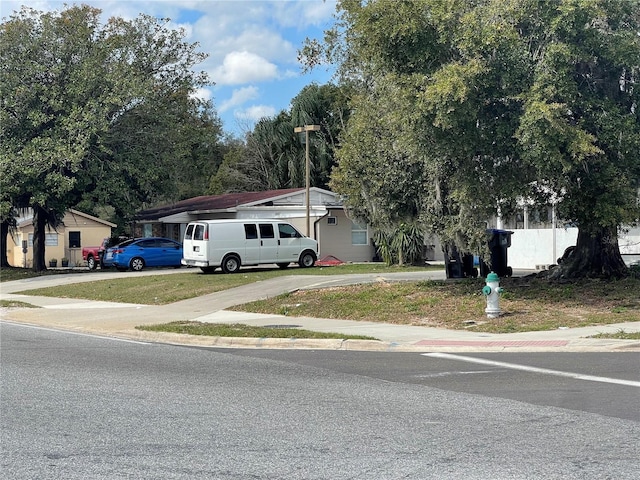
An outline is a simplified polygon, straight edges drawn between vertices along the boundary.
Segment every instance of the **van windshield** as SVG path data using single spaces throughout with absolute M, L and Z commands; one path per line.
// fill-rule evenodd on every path
M 292 225 L 288 224 L 278 224 L 278 227 L 280 238 L 296 238 L 301 237 L 301 235 Z

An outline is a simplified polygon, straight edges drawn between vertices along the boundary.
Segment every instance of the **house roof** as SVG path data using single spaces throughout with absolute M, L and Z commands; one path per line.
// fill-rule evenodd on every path
M 74 209 L 71 209 L 67 212 L 73 215 L 79 216 L 95 221 L 95 222 L 103 224 L 112 228 L 115 228 L 117 225 L 113 223 L 99 218 L 85 213 Z
M 139 212 L 136 216 L 136 220 L 155 220 L 160 218 L 185 212 L 207 211 L 232 209 L 243 206 L 254 206 L 264 204 L 275 200 L 282 197 L 303 191 L 303 188 L 294 188 L 292 189 L 285 189 L 254 192 L 248 192 L 232 193 L 220 195 L 200 196 L 183 200 L 178 202 L 149 209 Z
M 70 209 L 64 214 L 67 215 L 78 216 L 89 219 L 96 222 L 112 228 L 115 228 L 117 225 L 113 223 L 85 213 L 74 209 Z M 18 219 L 18 228 L 24 228 L 24 227 L 32 224 L 33 220 L 33 214 Z M 64 218 L 63 221 L 64 224 Z

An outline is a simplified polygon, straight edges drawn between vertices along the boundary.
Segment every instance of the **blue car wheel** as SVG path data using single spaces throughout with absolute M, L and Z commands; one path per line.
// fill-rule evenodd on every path
M 135 271 L 140 271 L 144 268 L 145 264 L 144 260 L 142 258 L 138 257 L 134 257 L 130 262 L 130 268 Z

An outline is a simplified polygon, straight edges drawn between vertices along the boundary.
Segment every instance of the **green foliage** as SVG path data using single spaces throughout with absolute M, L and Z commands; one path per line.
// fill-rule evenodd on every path
M 212 193 L 225 193 L 235 191 L 248 191 L 303 187 L 306 182 L 306 148 L 301 137 L 293 131 L 297 127 L 307 125 L 320 125 L 321 130 L 309 133 L 310 185 L 326 189 L 334 164 L 335 151 L 339 145 L 339 136 L 345 125 L 349 114 L 348 105 L 349 89 L 329 84 L 321 86 L 311 84 L 303 89 L 292 101 L 291 111 L 282 111 L 274 117 L 261 119 L 246 137 L 246 143 L 244 148 L 234 145 L 216 175 L 212 178 L 209 190 Z
M 610 237 L 602 231 L 640 219 L 638 192 L 640 181 L 640 89 L 634 88 L 640 75 L 640 1 L 569 0 L 560 2 L 539 2 L 527 0 L 443 1 L 439 0 L 375 1 L 344 0 L 338 3 L 337 26 L 325 34 L 324 46 L 309 40 L 300 53 L 308 68 L 325 61 L 338 62 L 340 79 L 355 90 L 351 103 L 354 111 L 349 120 L 331 182 L 333 189 L 342 194 L 355 217 L 393 229 L 404 223 L 418 221 L 441 237 L 442 244 L 455 244 L 459 250 L 480 253 L 487 221 L 494 215 L 508 215 L 521 197 L 543 202 L 560 199 L 559 212 L 563 219 L 576 223 L 582 231 L 601 238 Z M 604 254 L 619 258 L 619 252 L 599 248 Z M 618 266 L 622 263 L 613 258 L 607 263 Z
M 375 233 L 374 240 L 379 253 L 388 266 L 395 264 L 403 265 L 408 264 L 420 265 L 424 263 L 423 256 L 423 248 L 425 233 L 421 226 L 415 223 L 409 224 L 401 223 L 396 230 L 380 230 Z
M 198 88 L 208 84 L 207 76 L 192 69 L 206 57 L 194 45 L 183 42 L 184 31 L 168 29 L 167 20 L 143 15 L 130 21 L 112 17 L 106 24 L 100 24 L 100 10 L 87 6 L 73 6 L 58 12 L 45 13 L 24 7 L 0 26 L 1 93 L 0 128 L 1 201 L 3 218 L 9 204 L 16 209 L 34 208 L 35 215 L 49 219 L 59 217 L 67 208 L 79 205 L 92 214 L 99 208 L 113 211 L 118 220 L 128 222 L 140 206 L 187 197 L 206 186 L 206 181 L 198 180 L 211 175 L 222 159 L 219 147 L 220 123 L 211 106 L 192 97 Z M 37 260 L 43 258 L 44 241 L 34 243 L 34 269 L 46 268 Z M 36 235 L 44 235 L 42 228 Z

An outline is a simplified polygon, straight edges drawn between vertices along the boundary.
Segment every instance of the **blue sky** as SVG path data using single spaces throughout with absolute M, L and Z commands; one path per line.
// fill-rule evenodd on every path
M 184 28 L 187 33 L 186 41 L 200 43 L 200 50 L 208 54 L 209 58 L 196 69 L 206 71 L 215 85 L 199 94 L 213 100 L 226 132 L 241 136 L 243 132 L 251 129 L 257 120 L 266 116 L 272 116 L 289 107 L 290 102 L 304 86 L 314 82 L 324 84 L 331 80 L 332 70 L 323 67 L 317 68 L 309 74 L 303 75 L 297 60 L 297 52 L 306 37 L 322 39 L 323 31 L 333 25 L 336 0 L 145 0 L 139 1 L 117 0 L 87 0 L 76 2 L 72 0 L 2 0 L 0 14 L 4 19 L 23 5 L 44 11 L 64 9 L 64 5 L 87 4 L 101 9 L 105 18 L 116 16 L 131 19 L 141 13 L 172 19 L 172 26 Z

